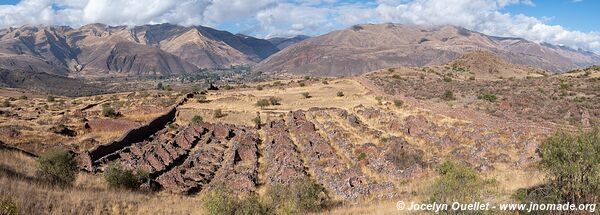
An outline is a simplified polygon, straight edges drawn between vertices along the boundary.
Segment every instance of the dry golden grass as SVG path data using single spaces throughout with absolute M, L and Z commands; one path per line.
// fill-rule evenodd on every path
M 40 180 L 35 177 L 35 159 L 17 152 L 0 151 L 0 196 L 10 197 L 17 205 L 19 213 L 24 214 L 203 214 L 199 198 L 165 193 L 144 193 L 110 189 L 100 175 L 80 173 L 74 187 L 68 188 L 50 185 Z

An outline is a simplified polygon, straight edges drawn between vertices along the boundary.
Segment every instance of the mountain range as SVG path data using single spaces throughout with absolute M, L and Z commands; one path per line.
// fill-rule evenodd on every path
M 201 26 L 186 27 L 168 24 L 136 26 L 131 28 L 126 26 L 109 26 L 102 24 L 90 24 L 77 28 L 54 26 L 47 26 L 12 28 L 0 30 L 0 67 L 4 68 L 47 73 L 70 77 L 134 76 L 186 74 L 195 72 L 200 68 L 219 68 L 237 65 L 252 65 L 280 50 L 269 41 L 239 34 L 235 35 L 231 33 Z
M 567 47 L 533 42 L 518 38 L 495 37 L 454 26 L 440 26 L 434 27 L 410 25 L 386 24 L 369 24 L 365 25 L 356 25 L 352 27 L 305 40 L 289 47 L 269 57 L 256 66 L 254 70 L 270 73 L 286 73 L 302 75 L 325 76 L 346 76 L 360 74 L 389 67 L 443 65 L 467 53 L 474 51 L 486 51 L 494 54 L 510 63 L 524 65 L 542 69 L 552 72 L 561 72 L 580 67 L 584 67 L 600 63 L 600 56 L 588 51 L 571 49 Z
M 0 30 L 0 67 L 9 71 L 47 73 L 58 77 L 81 78 L 127 76 L 161 76 L 191 74 L 202 68 L 225 68 L 237 65 L 254 65 L 253 70 L 269 74 L 276 73 L 322 76 L 350 76 L 388 67 L 443 65 L 471 51 L 487 51 L 510 63 L 529 66 L 550 71 L 559 72 L 600 63 L 600 56 L 588 51 L 571 49 L 567 47 L 533 42 L 518 38 L 495 37 L 454 26 L 442 26 L 432 27 L 411 25 L 383 24 L 358 25 L 316 37 L 298 36 L 290 38 L 278 38 L 262 39 L 201 26 L 182 26 L 170 24 L 147 25 L 131 27 L 123 26 L 109 26 L 102 24 L 90 24 L 77 28 L 58 26 L 28 26 Z M 20 82 L 13 80 L 3 80 L 5 84 Z

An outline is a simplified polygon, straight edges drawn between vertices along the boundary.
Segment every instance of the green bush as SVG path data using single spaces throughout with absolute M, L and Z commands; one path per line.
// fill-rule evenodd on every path
M 102 112 L 102 116 L 106 117 L 115 118 L 119 116 L 119 115 L 115 110 L 114 108 L 108 106 L 104 106 L 106 107 L 103 107 Z
M 236 196 L 232 191 L 228 189 L 223 186 L 219 186 L 206 194 L 203 198 L 202 206 L 208 214 L 219 215 L 226 215 L 235 214 L 236 210 L 238 207 L 238 200 Z
M 402 107 L 404 105 L 404 101 L 400 100 L 394 100 L 394 105 L 397 107 Z
M 29 98 L 27 96 L 23 95 L 18 98 L 21 100 L 26 100 Z
M 223 88 L 226 90 L 230 90 L 234 89 L 234 87 L 230 85 L 225 85 Z
M 367 156 L 367 154 L 363 152 L 361 152 L 358 156 L 357 158 L 359 162 L 360 161 L 364 160 Z
M 157 90 L 164 90 L 164 87 L 162 82 L 159 82 L 156 87 Z
M 497 96 L 495 94 L 485 93 L 480 95 L 477 98 L 481 100 L 485 100 L 491 102 L 495 102 L 497 100 Z
M 255 105 L 258 107 L 260 107 L 262 109 L 270 105 L 270 104 L 269 100 L 265 99 L 261 99 L 257 101 Z
M 48 102 L 54 102 L 55 101 L 55 97 L 53 96 L 48 96 L 47 99 Z
M 342 91 L 338 91 L 340 92 L 337 92 L 336 96 L 339 97 L 344 97 L 345 95 Z
M 299 86 L 301 87 L 305 87 L 307 85 L 303 82 L 299 82 Z
M 455 98 L 453 92 L 449 90 L 448 90 L 443 94 L 442 99 L 443 99 L 447 101 L 454 100 Z
M 306 98 L 307 99 L 312 97 L 309 92 L 304 92 L 300 94 L 304 97 L 302 98 Z
M 135 171 L 127 169 L 115 163 L 111 164 L 104 173 L 104 177 L 110 186 L 114 188 L 123 188 L 133 190 L 139 189 L 142 184 L 146 182 L 148 178 L 148 174 L 141 170 Z
M 191 122 L 194 123 L 199 123 L 203 122 L 203 118 L 201 116 L 197 115 L 196 115 L 192 117 Z
M 75 159 L 73 154 L 67 151 L 61 150 L 51 150 L 41 155 L 37 160 L 37 173 L 38 177 L 44 180 L 54 184 L 63 185 L 69 186 L 73 184 L 76 178 L 78 169 Z
M 473 170 L 465 166 L 450 161 L 446 161 L 436 168 L 440 176 L 440 177 L 435 180 L 429 191 L 429 202 L 435 202 L 439 204 L 445 203 L 450 204 L 454 202 L 468 203 L 482 201 L 485 197 L 493 192 L 492 188 L 495 183 L 493 180 L 486 180 L 482 178 Z
M 4 100 L 2 103 L 1 107 L 10 107 L 11 105 L 9 100 Z
M 322 82 L 323 84 L 328 85 L 330 83 L 326 80 L 323 80 Z
M 444 76 L 442 80 L 445 82 L 451 82 L 452 80 L 452 78 L 447 76 L 445 76 L 445 78 Z
M 226 116 L 222 111 L 221 109 L 217 109 L 213 111 L 213 114 L 214 118 L 221 118 Z
M 17 215 L 18 213 L 18 209 L 16 204 L 12 199 L 4 197 L 0 197 L 0 214 L 5 215 Z
M 281 98 L 274 97 L 270 97 L 269 100 L 270 105 L 275 105 L 273 106 L 280 105 L 281 105 Z
M 196 95 L 195 97 L 198 102 L 199 103 L 203 103 L 207 102 L 207 97 L 204 95 Z
M 600 196 L 600 128 L 596 128 L 586 132 L 582 131 L 576 134 L 571 134 L 563 132 L 557 132 L 543 141 L 539 147 L 539 151 L 541 158 L 540 165 L 548 176 L 548 184 L 545 196 L 554 196 L 564 202 L 569 202 L 575 204 L 596 203 Z
M 326 198 L 324 198 L 324 189 L 307 178 L 302 178 L 291 182 L 287 185 L 279 184 L 268 186 L 266 192 L 262 197 L 255 194 L 251 194 L 239 197 L 237 193 L 223 185 L 218 185 L 204 195 L 202 206 L 209 214 L 300 214 L 315 213 L 323 210 L 326 206 Z

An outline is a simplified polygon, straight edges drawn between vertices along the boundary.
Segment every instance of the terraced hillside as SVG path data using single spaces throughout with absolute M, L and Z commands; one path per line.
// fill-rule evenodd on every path
M 408 183 L 424 179 L 431 174 L 431 168 L 444 160 L 458 160 L 485 174 L 504 174 L 508 171 L 528 172 L 531 164 L 536 160 L 535 151 L 538 141 L 548 131 L 529 125 L 498 127 L 447 117 L 409 106 L 399 107 L 388 101 L 378 102 L 373 91 L 366 90 L 347 95 L 357 101 L 367 101 L 362 104 L 336 103 L 325 93 L 339 89 L 360 89 L 360 83 L 351 79 L 339 79 L 326 84 L 313 81 L 306 81 L 310 86 L 295 86 L 297 82 L 282 83 L 285 87 L 271 87 L 260 91 L 264 97 L 276 91 L 293 92 L 299 89 L 311 91 L 316 96 L 304 99 L 319 103 L 329 101 L 330 107 L 294 108 L 285 105 L 303 98 L 283 100 L 282 104 L 255 112 L 247 111 L 222 110 L 228 115 L 222 118 L 211 118 L 206 110 L 221 107 L 221 102 L 229 104 L 232 109 L 239 108 L 235 101 L 261 99 L 253 96 L 255 88 L 210 92 L 206 95 L 208 102 L 198 103 L 192 99 L 179 107 L 178 118 L 161 130 L 149 136 L 143 141 L 131 143 L 123 147 L 114 147 L 112 152 L 96 156 L 94 150 L 81 154 L 83 167 L 93 172 L 103 171 L 109 163 L 118 162 L 131 169 L 142 169 L 149 173 L 153 183 L 143 185 L 173 193 L 194 194 L 224 184 L 240 193 L 257 193 L 264 186 L 290 182 L 307 176 L 324 187 L 331 199 L 344 202 L 359 202 L 365 200 L 393 200 L 407 195 Z M 263 123 L 259 126 L 243 125 L 239 120 L 256 113 Z M 205 122 L 191 123 L 183 118 L 204 113 Z M 519 178 L 512 178 L 502 183 L 509 183 Z M 254 108 L 245 101 L 248 109 Z

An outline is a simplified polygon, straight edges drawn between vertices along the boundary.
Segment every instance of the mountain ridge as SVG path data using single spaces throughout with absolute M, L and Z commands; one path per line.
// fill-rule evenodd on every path
M 367 24 L 365 25 L 356 25 L 352 27 L 305 40 L 291 47 L 277 53 L 264 60 L 256 66 L 254 70 L 269 73 L 286 73 L 302 75 L 329 76 L 346 76 L 362 74 L 371 71 L 392 67 L 412 66 L 416 67 L 445 64 L 471 51 L 488 51 L 511 63 L 529 66 L 555 72 L 560 72 L 600 63 L 600 56 L 587 52 L 570 50 L 562 48 L 545 46 L 519 38 L 507 38 L 490 36 L 460 27 L 446 25 L 442 26 L 427 26 L 388 24 Z

